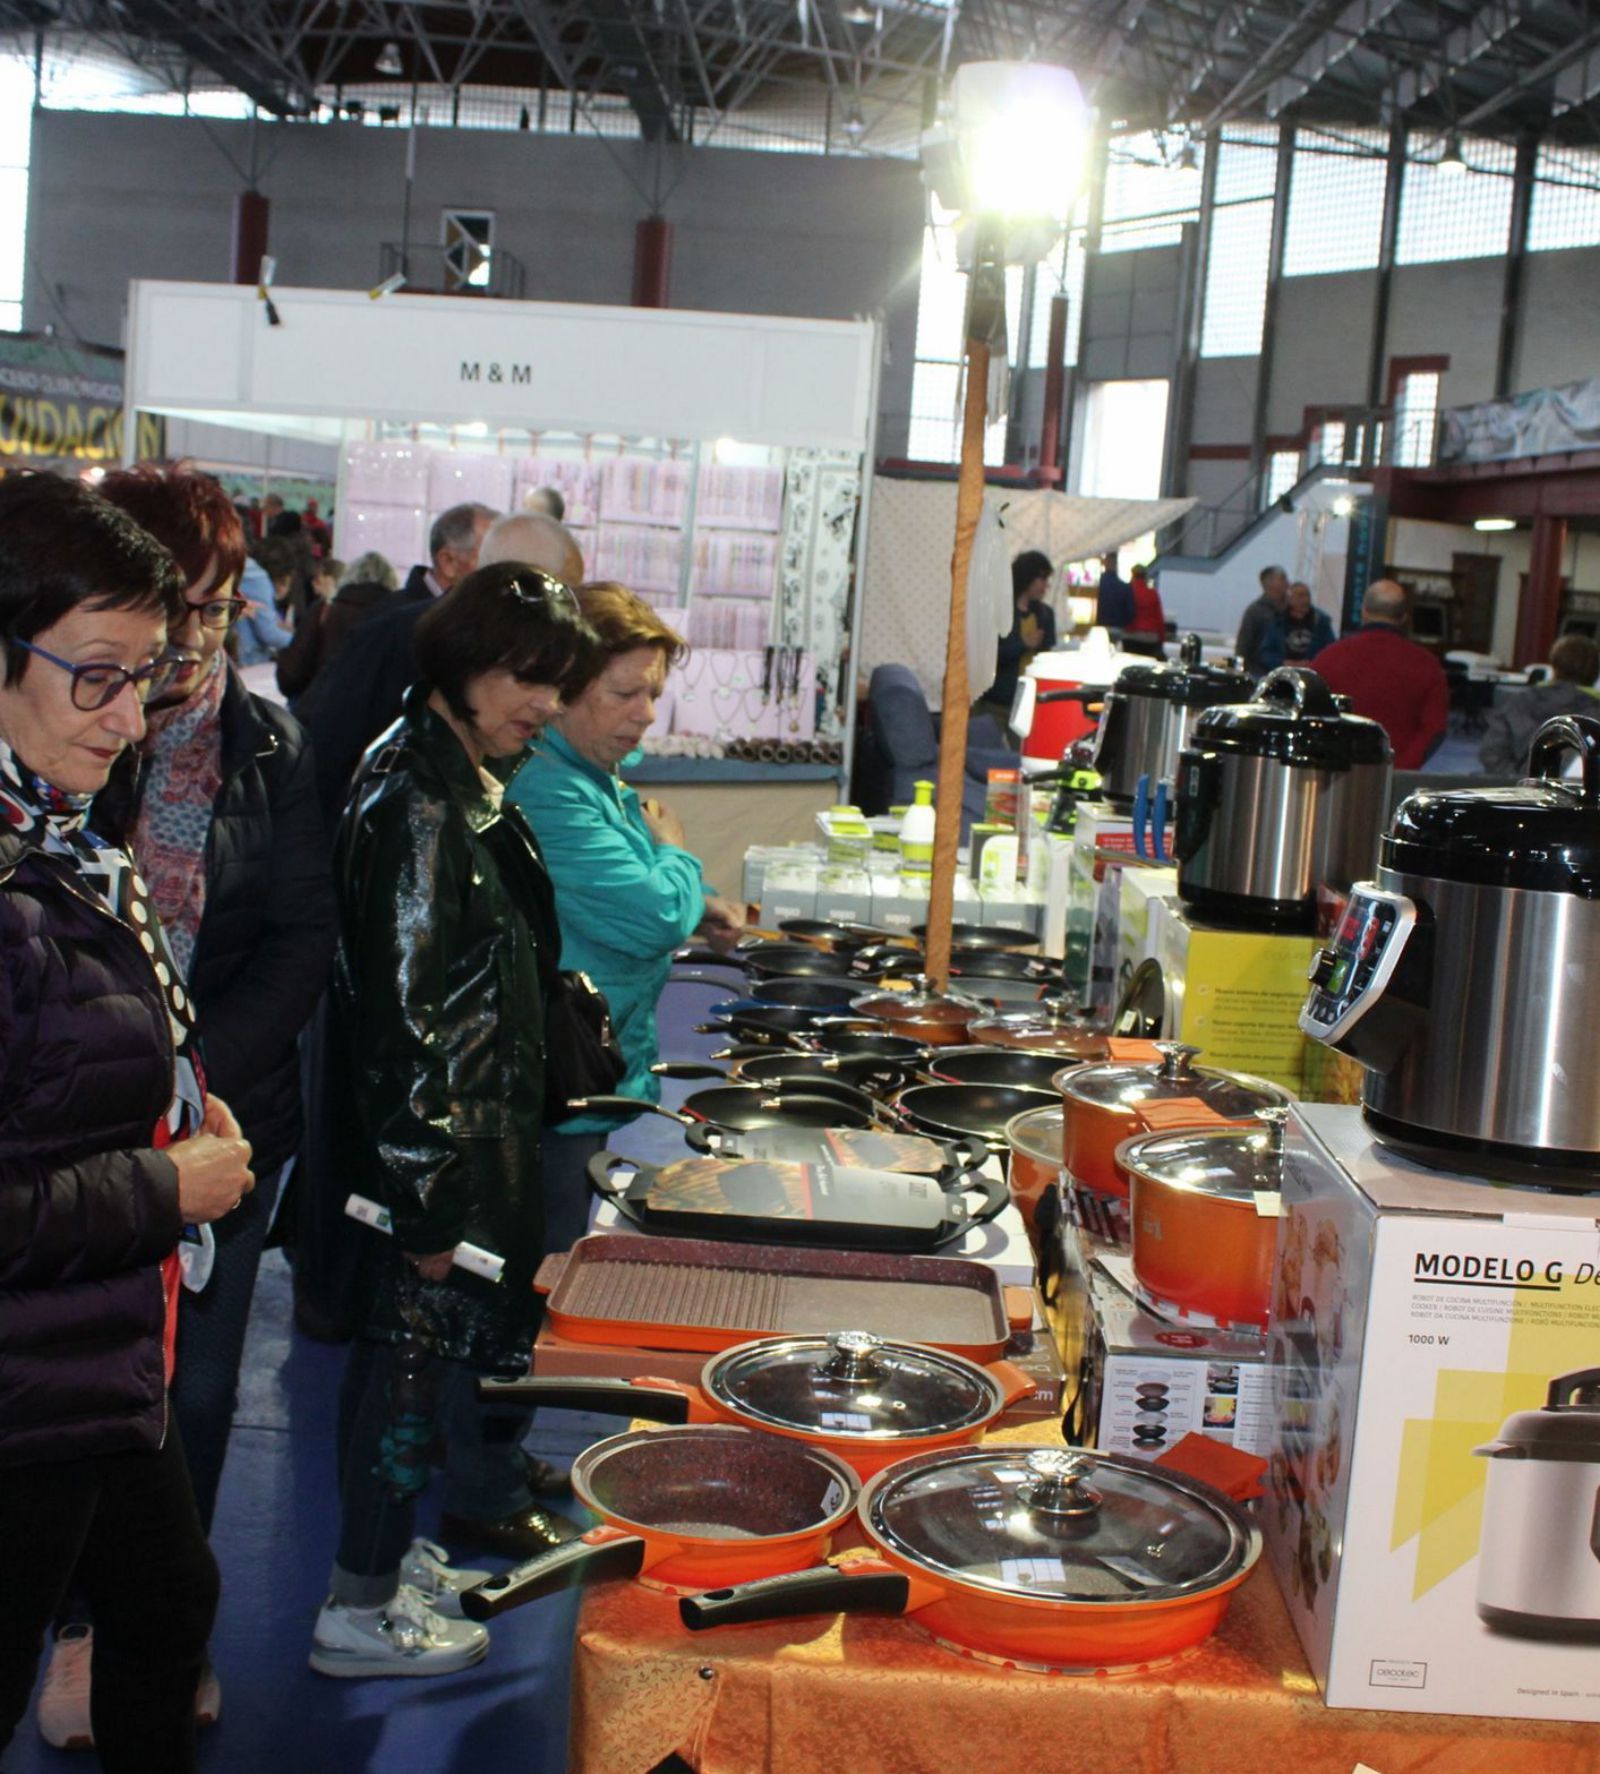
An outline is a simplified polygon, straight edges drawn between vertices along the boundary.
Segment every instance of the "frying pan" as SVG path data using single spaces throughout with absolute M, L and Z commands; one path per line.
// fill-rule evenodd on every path
M 743 1040 L 772 1045 L 791 1045 L 790 1037 L 811 1031 L 828 1022 L 835 1022 L 847 1027 L 869 1032 L 882 1026 L 868 1019 L 854 1017 L 830 1018 L 826 1011 L 806 1007 L 768 1004 L 750 1000 L 729 1000 L 713 1005 L 710 1013 L 714 1021 L 696 1026 L 696 1033 L 728 1032 Z
M 967 1186 L 967 1179 L 986 1162 L 988 1149 L 983 1142 L 969 1139 L 939 1139 L 923 1134 L 854 1127 L 770 1126 L 734 1132 L 704 1123 L 686 1129 L 687 1144 L 697 1153 L 726 1158 L 763 1159 L 788 1163 L 821 1163 L 936 1178 L 942 1187 Z
M 735 1062 L 726 1069 L 696 1062 L 659 1062 L 650 1069 L 658 1076 L 686 1079 L 722 1078 L 740 1083 L 754 1083 L 768 1088 L 801 1079 L 804 1094 L 833 1094 L 819 1087 L 824 1084 L 855 1086 L 852 1096 L 864 1091 L 899 1089 L 912 1080 L 912 1068 L 864 1055 L 852 1057 L 823 1053 L 810 1054 L 762 1048 L 746 1053 L 737 1049 L 725 1052 Z
M 942 1137 L 965 1136 L 982 1140 L 992 1151 L 1008 1153 L 1005 1129 L 1009 1120 L 1026 1110 L 1056 1106 L 1060 1099 L 1055 1091 L 1012 1085 L 943 1084 L 913 1085 L 893 1098 L 895 1108 L 910 1126 Z
M 1041 985 L 1060 985 L 1062 977 L 1060 964 L 1037 956 L 1010 950 L 958 949 L 953 951 L 950 972 L 952 978 L 1001 980 L 1035 982 Z
M 760 1066 L 760 1061 L 743 1062 L 730 1073 L 712 1065 L 695 1062 L 661 1062 L 652 1067 L 653 1074 L 681 1079 L 719 1078 L 732 1087 L 755 1087 L 765 1095 L 786 1093 L 824 1098 L 870 1114 L 876 1112 L 874 1101 L 864 1090 L 835 1075 L 803 1076 L 790 1070 L 787 1056 L 774 1053 L 766 1056 L 771 1063 L 762 1074 L 756 1075 L 744 1071 L 744 1064 Z
M 1261 1553 L 1261 1537 L 1231 1500 L 1202 1482 L 1138 1458 L 1062 1448 L 993 1446 L 919 1453 L 885 1468 L 864 1485 L 857 1507 L 857 1522 L 873 1545 L 875 1555 L 680 1599 L 680 1616 L 690 1629 L 844 1611 L 910 1615 L 937 1639 L 990 1657 L 1036 1666 L 1091 1671 L 1135 1667 L 1169 1657 L 1209 1637 Z
M 879 1117 L 878 1106 L 860 1092 L 861 1105 L 827 1096 L 731 1084 L 688 1095 L 680 1112 L 634 1097 L 609 1095 L 570 1099 L 570 1110 L 605 1114 L 650 1111 L 692 1129 L 707 1124 L 733 1132 L 780 1126 L 805 1127 L 871 1127 Z
M 924 1069 L 928 1077 L 937 1082 L 985 1086 L 1008 1085 L 1052 1091 L 1053 1080 L 1061 1070 L 1060 1060 L 1053 1055 L 1025 1049 L 983 1045 L 936 1049 L 929 1056 Z
M 942 1351 L 852 1330 L 822 1335 L 769 1337 L 737 1345 L 710 1358 L 695 1383 L 649 1376 L 637 1380 L 535 1377 L 479 1382 L 480 1397 L 637 1417 L 672 1424 L 731 1423 L 825 1448 L 865 1478 L 908 1454 L 975 1443 L 1009 1405 L 1034 1390 L 1032 1380 L 1006 1361 L 983 1366 Z
M 604 1525 L 493 1577 L 461 1596 L 467 1618 L 485 1620 L 544 1595 L 602 1579 L 641 1576 L 661 1587 L 703 1588 L 804 1568 L 825 1556 L 835 1531 L 849 1516 L 859 1493 L 855 1475 L 845 1463 L 821 1448 L 737 1427 L 637 1430 L 596 1442 L 573 1459 L 571 1474 L 575 1495 Z
M 724 952 L 701 946 L 691 946 L 676 951 L 672 958 L 675 966 L 706 966 L 740 969 L 755 978 L 801 977 L 838 974 L 843 957 L 832 957 L 812 944 L 798 943 L 761 943 Z
M 921 1063 L 930 1051 L 925 1045 L 908 1036 L 890 1033 L 880 1027 L 870 1031 L 841 1028 L 831 1022 L 813 1028 L 802 1037 L 810 1049 L 833 1055 L 848 1057 L 867 1057 L 911 1067 Z
M 983 1013 L 983 1007 L 970 998 L 929 992 L 868 991 L 852 1000 L 852 1010 L 874 1021 L 874 1026 L 888 1028 L 933 1046 L 965 1044 L 968 1025 Z
M 954 950 L 1012 951 L 1024 953 L 1038 950 L 1039 939 L 1031 933 L 1006 927 L 957 922 L 951 926 L 951 945 Z M 912 933 L 920 943 L 926 943 L 927 925 L 915 925 Z
M 825 975 L 819 976 L 775 978 L 760 981 L 751 988 L 751 997 L 761 1003 L 804 1007 L 844 1013 L 849 1009 L 852 998 L 860 993 L 860 980 Z

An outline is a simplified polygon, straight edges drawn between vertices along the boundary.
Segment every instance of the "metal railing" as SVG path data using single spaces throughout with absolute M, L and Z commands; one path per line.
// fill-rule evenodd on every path
M 525 297 L 527 271 L 516 255 L 495 247 L 488 260 L 486 282 L 464 285 L 447 257 L 444 246 L 382 242 L 380 249 L 380 283 L 401 272 L 406 277 L 405 287 L 415 292 L 519 300 Z

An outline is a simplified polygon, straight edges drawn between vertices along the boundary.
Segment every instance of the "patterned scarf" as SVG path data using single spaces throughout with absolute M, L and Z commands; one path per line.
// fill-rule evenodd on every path
M 143 777 L 138 810 L 129 836 L 130 848 L 151 885 L 151 897 L 184 981 L 189 979 L 206 897 L 205 856 L 214 807 L 222 783 L 220 711 L 228 680 L 225 657 L 219 649 L 204 680 L 183 703 L 148 714 L 148 733 L 142 748 Z

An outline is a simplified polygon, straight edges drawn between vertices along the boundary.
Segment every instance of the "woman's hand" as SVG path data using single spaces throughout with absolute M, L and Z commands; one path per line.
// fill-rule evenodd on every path
M 641 812 L 647 827 L 658 844 L 667 844 L 679 848 L 686 848 L 684 828 L 677 815 L 663 803 L 653 798 L 647 798 L 641 802 Z
M 406 1259 L 422 1279 L 432 1282 L 443 1281 L 448 1275 L 453 1264 L 454 1250 L 454 1246 L 449 1250 L 432 1254 L 405 1253 Z
M 208 1102 L 206 1130 L 167 1149 L 178 1174 L 178 1200 L 181 1217 L 186 1224 L 202 1225 L 220 1219 L 235 1208 L 256 1181 L 250 1169 L 251 1147 L 237 1132 L 237 1125 L 224 1105 L 219 1105 L 235 1129 L 231 1136 L 210 1131 L 211 1108 Z
M 713 948 L 724 952 L 735 945 L 744 932 L 745 916 L 743 908 L 724 898 L 713 896 L 705 901 L 705 914 L 696 930 Z

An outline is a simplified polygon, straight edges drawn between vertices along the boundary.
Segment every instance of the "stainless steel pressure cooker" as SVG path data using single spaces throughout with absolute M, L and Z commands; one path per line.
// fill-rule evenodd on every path
M 1342 922 L 1313 964 L 1301 1028 L 1362 1063 L 1364 1116 L 1379 1138 L 1435 1167 L 1557 1187 L 1600 1188 L 1600 720 L 1565 715 L 1544 724 L 1533 746 L 1530 778 L 1516 787 L 1415 793 L 1402 803 L 1383 842 L 1377 879 L 1354 887 Z M 1573 750 L 1582 758 L 1581 781 L 1562 780 L 1561 762 Z
M 1179 756 L 1197 716 L 1209 707 L 1246 701 L 1252 693 L 1253 680 L 1245 673 L 1202 663 L 1200 636 L 1191 633 L 1181 641 L 1179 661 L 1171 664 L 1143 663 L 1123 668 L 1107 697 L 1092 749 L 1093 768 L 1100 774 L 1102 797 L 1123 808 L 1133 805 L 1141 777 L 1151 785 L 1175 779 Z
M 1563 1374 L 1551 1382 L 1544 1407 L 1511 1415 L 1495 1441 L 1473 1451 L 1489 1461 L 1477 1587 L 1477 1613 L 1492 1629 L 1524 1637 L 1600 1640 L 1600 1367 Z
M 1266 675 L 1251 702 L 1212 708 L 1198 716 L 1178 766 L 1175 850 L 1180 898 L 1202 918 L 1269 929 L 1315 929 L 1320 889 L 1342 894 L 1373 868 L 1388 802 L 1392 753 L 1380 724 L 1348 714 L 1312 669 L 1286 666 Z

